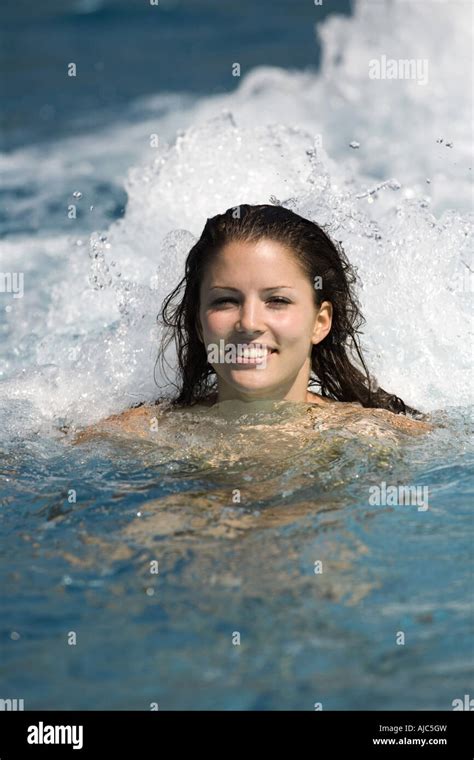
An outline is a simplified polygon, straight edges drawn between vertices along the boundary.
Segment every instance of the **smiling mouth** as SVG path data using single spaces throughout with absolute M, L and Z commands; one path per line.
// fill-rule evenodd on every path
M 271 355 L 277 353 L 277 350 L 264 346 L 254 346 L 244 347 L 238 344 L 235 363 L 240 364 L 261 364 L 267 361 Z

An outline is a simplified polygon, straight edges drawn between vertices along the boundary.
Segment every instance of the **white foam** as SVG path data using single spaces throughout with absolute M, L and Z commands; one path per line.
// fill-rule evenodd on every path
M 129 198 L 125 217 L 80 245 L 67 235 L 12 237 L 4 246 L 0 270 L 25 272 L 25 298 L 9 300 L 0 393 L 4 410 L 3 426 L 10 430 L 43 427 L 63 418 L 83 425 L 142 400 L 151 400 L 160 395 L 152 378 L 160 335 L 154 322 L 163 298 L 181 278 L 185 257 L 208 217 L 240 203 L 268 203 L 271 195 L 301 214 L 329 226 L 329 233 L 343 244 L 350 261 L 357 266 L 362 285 L 359 294 L 367 323 L 363 340 L 370 369 L 382 386 L 423 410 L 470 402 L 470 307 L 472 287 L 468 268 L 473 236 L 470 187 L 470 105 L 464 68 L 471 47 L 470 4 L 439 2 L 432 11 L 423 3 L 393 2 L 358 2 L 354 17 L 329 17 L 322 28 L 324 56 L 321 74 L 290 72 L 264 66 L 249 73 L 234 93 L 200 99 L 156 97 L 134 104 L 134 122 L 88 137 L 70 138 L 51 147 L 43 161 L 34 146 L 1 159 L 9 173 L 35 174 L 47 199 L 51 176 L 67 185 L 68 173 L 82 166 L 85 177 L 99 166 L 103 176 L 118 179 L 125 160 L 136 165 L 124 182 Z M 384 54 L 398 58 L 428 58 L 430 81 L 424 88 L 413 81 L 372 81 L 367 74 L 368 60 Z M 148 136 L 156 131 L 160 137 L 159 147 L 151 150 Z M 387 180 L 391 181 L 376 192 L 368 192 Z M 356 150 L 348 146 L 354 139 L 361 144 Z M 144 119 L 135 122 L 141 108 Z

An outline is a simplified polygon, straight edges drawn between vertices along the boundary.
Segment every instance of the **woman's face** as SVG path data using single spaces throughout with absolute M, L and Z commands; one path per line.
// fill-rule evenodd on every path
M 245 400 L 268 399 L 298 401 L 306 401 L 312 347 L 327 335 L 331 327 L 332 307 L 329 302 L 322 302 L 320 309 L 316 308 L 313 287 L 285 246 L 270 239 L 263 239 L 256 242 L 230 242 L 222 249 L 209 267 L 201 285 L 198 330 L 206 348 L 209 362 L 216 373 L 218 381 L 218 400 L 240 399 Z

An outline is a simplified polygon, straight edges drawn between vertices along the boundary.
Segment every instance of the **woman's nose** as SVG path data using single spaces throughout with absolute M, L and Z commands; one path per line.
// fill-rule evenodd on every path
M 243 333 L 244 332 L 252 333 L 264 328 L 262 325 L 263 314 L 260 303 L 255 300 L 247 300 L 241 304 L 239 311 L 239 316 L 237 321 L 237 325 Z

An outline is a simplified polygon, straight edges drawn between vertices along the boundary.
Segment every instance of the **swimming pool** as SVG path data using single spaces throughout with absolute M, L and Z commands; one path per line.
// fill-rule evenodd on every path
M 402 435 L 398 441 L 350 436 L 344 429 L 325 434 L 307 430 L 298 435 L 271 430 L 272 419 L 249 415 L 229 419 L 186 413 L 188 423 L 166 422 L 167 445 L 107 436 L 75 446 L 70 438 L 27 439 L 2 455 L 2 474 L 7 479 L 0 510 L 4 548 L 1 583 L 5 593 L 2 618 L 2 697 L 25 699 L 25 709 L 101 709 L 348 710 L 452 709 L 451 702 L 469 692 L 472 681 L 472 455 L 468 434 L 468 409 L 432 414 L 436 429 L 417 439 Z M 369 489 L 382 483 L 426 486 L 430 506 L 369 504 Z

